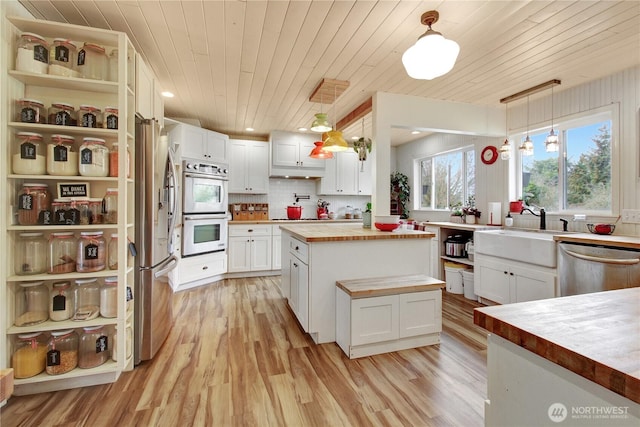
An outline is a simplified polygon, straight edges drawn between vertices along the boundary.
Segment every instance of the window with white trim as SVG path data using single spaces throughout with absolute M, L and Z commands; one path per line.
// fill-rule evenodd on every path
M 418 209 L 429 210 L 447 210 L 456 206 L 468 205 L 468 201 L 475 199 L 475 151 L 473 146 L 437 154 L 426 158 L 416 159 L 416 167 L 419 172 L 419 183 L 415 190 L 415 200 L 419 201 Z

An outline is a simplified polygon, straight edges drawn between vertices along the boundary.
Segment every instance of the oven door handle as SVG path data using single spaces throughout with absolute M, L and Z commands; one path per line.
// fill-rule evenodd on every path
M 581 254 L 562 248 L 563 251 L 569 255 L 579 259 L 589 261 L 608 264 L 619 265 L 634 265 L 640 263 L 640 258 L 620 259 L 604 258 L 586 255 Z
M 186 220 L 205 220 L 214 219 L 227 220 L 229 219 L 227 214 L 213 214 L 209 215 L 203 214 L 199 214 L 194 216 L 185 215 L 183 219 Z
M 185 178 L 190 178 L 205 179 L 215 181 L 228 181 L 228 178 L 221 176 L 202 174 L 197 174 L 185 172 L 184 175 Z

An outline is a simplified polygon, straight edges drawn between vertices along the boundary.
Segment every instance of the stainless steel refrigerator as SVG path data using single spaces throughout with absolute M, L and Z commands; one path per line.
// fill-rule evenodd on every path
M 177 266 L 177 259 L 173 252 L 174 245 L 173 234 L 176 218 L 177 199 L 176 195 L 177 185 L 173 157 L 166 137 L 161 137 L 159 123 L 154 119 L 145 119 L 137 114 L 135 132 L 135 199 L 135 243 L 137 251 L 135 266 L 136 274 L 134 291 L 135 313 L 134 338 L 134 364 L 153 358 L 166 339 L 173 325 L 173 315 L 172 304 L 173 294 L 167 274 Z

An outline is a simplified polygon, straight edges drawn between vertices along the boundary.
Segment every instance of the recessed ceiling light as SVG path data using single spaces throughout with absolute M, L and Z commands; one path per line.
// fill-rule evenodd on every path
M 422 133 L 419 131 L 415 130 L 411 132 L 411 134 L 416 135 Z
M 299 127 L 297 130 L 301 132 L 306 132 L 308 129 L 304 127 Z
M 173 98 L 174 96 L 175 95 L 171 92 L 167 91 L 164 91 L 160 94 L 164 97 L 169 98 Z
M 255 131 L 254 130 L 254 128 L 250 127 L 245 128 L 245 130 L 249 132 Z

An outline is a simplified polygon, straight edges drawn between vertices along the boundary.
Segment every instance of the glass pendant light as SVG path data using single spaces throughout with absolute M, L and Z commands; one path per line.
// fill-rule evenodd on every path
M 548 135 L 545 140 L 545 146 L 546 152 L 559 152 L 559 146 L 558 137 L 553 128 L 553 120 L 554 116 L 553 109 L 553 85 L 551 91 L 551 129 Z
M 315 114 L 315 118 L 310 128 L 311 131 L 319 133 L 323 133 L 332 130 L 332 128 L 327 118 L 327 114 L 322 112 L 323 99 L 322 98 L 322 93 L 320 93 L 320 97 L 321 111 L 320 113 Z
M 335 130 L 331 130 L 327 132 L 327 137 L 324 141 L 323 148 L 325 151 L 336 152 L 345 151 L 349 148 L 348 144 L 344 139 L 341 131 Z M 336 88 L 334 85 L 334 120 L 336 116 L 336 109 L 337 99 L 336 92 Z
M 520 151 L 523 156 L 530 156 L 534 154 L 534 148 L 533 143 L 529 136 L 529 96 L 527 96 L 527 134 L 525 139 L 522 143 L 519 148 Z
M 318 141 L 314 142 L 315 147 L 312 150 L 309 155 L 309 157 L 317 159 L 332 159 L 333 157 L 333 153 L 329 151 L 326 151 L 323 147 L 324 142 L 322 141 Z
M 502 160 L 509 160 L 511 156 L 511 147 L 508 135 L 508 105 L 509 104 L 505 103 L 505 117 L 506 115 L 505 122 L 505 140 L 503 144 L 499 149 L 500 155 Z

